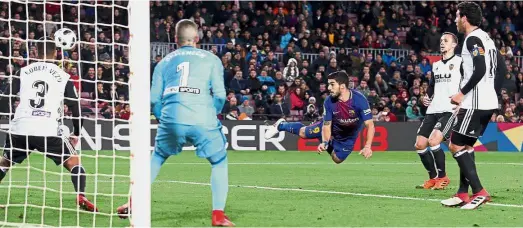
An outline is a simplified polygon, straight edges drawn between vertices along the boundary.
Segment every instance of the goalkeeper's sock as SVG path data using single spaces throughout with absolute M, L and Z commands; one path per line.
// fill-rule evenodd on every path
M 440 148 L 440 145 L 436 145 L 438 146 L 430 147 L 430 148 L 432 155 L 433 153 L 435 164 L 436 164 L 436 168 L 438 172 L 438 178 L 442 178 L 446 176 L 445 165 L 445 155 L 444 151 Z
M 152 155 L 151 162 L 151 184 L 153 183 L 159 173 L 161 168 L 163 164 L 166 160 L 167 158 L 161 155 L 155 151 Z
M 455 153 L 454 156 L 460 168 L 460 171 L 463 172 L 464 177 L 468 180 L 474 194 L 480 192 L 483 188 L 480 181 L 476 168 L 475 163 L 472 157 L 467 151 L 468 150 L 462 150 Z
M 213 156 L 208 159 L 211 163 L 212 167 L 211 176 L 212 204 L 213 210 L 219 210 L 224 211 L 226 203 L 228 192 L 228 159 L 226 154 L 219 153 L 220 156 Z
M 297 135 L 299 135 L 300 129 L 305 126 L 305 125 L 300 122 L 283 122 L 278 126 L 278 130 L 280 131 L 284 131 Z
M 71 179 L 73 183 L 74 188 L 76 192 L 83 195 L 85 192 L 86 180 L 85 171 L 82 165 L 75 165 L 71 170 Z
M 437 176 L 437 172 L 435 164 L 434 158 L 431 152 L 427 148 L 423 150 L 417 150 L 418 155 L 419 155 L 422 162 L 422 163 L 429 174 L 430 179 L 436 178 Z

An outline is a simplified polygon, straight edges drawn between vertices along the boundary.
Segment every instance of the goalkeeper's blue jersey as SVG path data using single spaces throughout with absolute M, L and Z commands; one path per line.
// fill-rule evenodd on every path
M 216 56 L 213 53 L 190 46 L 183 46 L 165 57 L 158 63 L 154 71 L 151 92 L 151 107 L 154 115 L 160 122 L 160 124 L 170 124 L 172 123 L 190 125 L 197 125 L 212 129 L 221 126 L 220 122 L 217 118 L 217 114 L 221 112 L 225 101 L 226 95 L 224 84 L 224 70 L 221 60 Z

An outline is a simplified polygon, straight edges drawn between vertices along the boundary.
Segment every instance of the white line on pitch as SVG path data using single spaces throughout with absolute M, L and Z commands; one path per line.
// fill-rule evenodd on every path
M 427 201 L 431 201 L 440 202 L 440 199 L 431 199 L 423 198 L 407 197 L 387 195 L 371 194 L 359 193 L 345 192 L 333 191 L 319 190 L 303 189 L 289 188 L 267 187 L 262 186 L 232 185 L 228 185 L 231 187 L 247 188 L 256 189 L 270 190 L 279 191 L 294 191 L 298 192 L 321 193 L 330 194 L 347 195 L 367 197 L 384 198 L 395 199 L 410 200 Z M 167 180 L 163 180 L 160 182 L 174 183 L 209 186 L 209 183 L 205 183 L 182 181 Z M 508 207 L 523 208 L 523 205 L 506 204 L 492 203 L 487 203 L 490 205 L 495 206 Z
M 235 185 L 231 184 L 230 187 L 234 187 L 256 189 L 282 191 L 306 192 L 311 193 L 337 194 L 338 195 L 347 195 L 367 197 L 383 198 L 396 199 L 408 200 L 427 201 L 440 202 L 440 199 L 435 199 L 421 198 L 398 196 L 389 195 L 369 194 L 364 193 L 342 192 L 337 191 L 317 190 L 307 189 L 287 188 L 269 187 L 263 186 Z M 187 181 L 165 180 L 158 180 L 154 183 L 171 183 L 186 184 L 195 185 L 210 186 L 210 183 L 192 182 Z M 494 206 L 506 207 L 523 208 L 523 205 L 507 204 L 491 203 L 487 204 Z M 109 183 L 128 183 L 128 181 L 119 181 L 99 180 L 96 182 Z M 71 182 L 67 180 L 61 181 L 57 181 L 49 180 L 45 182 L 50 183 Z M 45 181 L 40 180 L 31 180 L 30 183 L 41 183 Z M 11 183 L 25 183 L 28 181 L 11 181 Z M 0 188 L 8 188 L 8 186 L 0 186 Z M 91 180 L 90 182 L 95 182 Z
M 331 162 L 327 163 L 323 162 L 229 162 L 228 165 L 420 165 L 422 162 L 350 162 L 338 164 L 335 164 Z M 171 163 L 167 162 L 163 165 L 209 165 L 209 162 L 179 162 L 181 163 L 173 162 Z M 478 162 L 477 165 L 506 165 L 523 166 L 523 163 L 507 163 L 485 162 Z

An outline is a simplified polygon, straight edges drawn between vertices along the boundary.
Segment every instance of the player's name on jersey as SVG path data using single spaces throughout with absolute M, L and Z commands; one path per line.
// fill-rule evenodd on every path
M 32 75 L 32 74 L 40 72 L 45 71 L 53 76 L 59 82 L 63 81 L 62 80 L 62 75 L 57 71 L 53 69 L 49 69 L 48 71 L 47 65 L 43 64 L 38 64 L 33 67 L 26 69 L 24 69 L 23 73 L 26 75 Z
M 174 56 L 191 55 L 197 56 L 201 58 L 207 57 L 206 56 L 206 54 L 204 52 L 196 50 L 179 50 L 175 52 L 174 51 Z
M 175 86 L 173 87 L 169 87 L 165 89 L 163 94 L 164 96 L 170 94 L 181 93 L 185 93 L 200 94 L 200 89 L 196 88 L 188 87 Z

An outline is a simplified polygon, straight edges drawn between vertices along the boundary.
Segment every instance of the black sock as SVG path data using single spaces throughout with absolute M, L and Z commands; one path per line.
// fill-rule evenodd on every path
M 417 152 L 425 168 L 428 171 L 430 179 L 438 177 L 437 176 L 437 170 L 436 170 L 434 158 L 432 154 L 428 149 L 424 149 L 426 150 L 418 150 Z
M 5 171 L 2 169 L 0 169 L 0 182 L 3 180 L 6 175 L 6 174 L 8 170 L 7 168 Z
M 460 183 L 458 191 L 458 193 L 468 193 L 469 183 L 465 176 L 463 172 L 460 171 Z M 472 151 L 468 151 L 468 152 L 472 158 L 475 164 L 475 155 L 473 149 Z
M 445 154 L 443 150 L 441 149 L 439 145 L 438 146 L 432 147 L 431 146 L 431 151 L 434 157 L 435 165 L 436 163 L 436 168 L 438 172 L 438 177 L 441 178 L 445 177 L 446 176 L 445 165 Z
M 79 193 L 79 194 L 83 194 L 85 193 L 85 189 L 86 181 L 85 171 L 83 167 L 79 165 L 75 166 L 71 169 L 71 179 L 73 183 L 75 191 Z
M 473 160 L 471 155 L 466 151 L 468 150 L 463 150 L 454 154 L 454 158 L 455 158 L 460 168 L 460 172 L 462 172 L 464 176 L 468 181 L 471 187 L 474 194 L 482 190 L 483 188 L 479 179 L 476 169 L 474 160 Z

